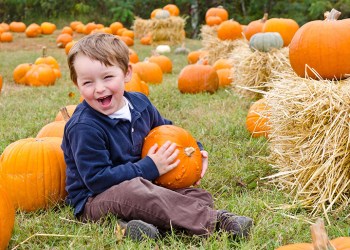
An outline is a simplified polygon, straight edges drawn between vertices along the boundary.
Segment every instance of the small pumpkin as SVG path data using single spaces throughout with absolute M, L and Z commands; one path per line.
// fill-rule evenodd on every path
M 136 52 L 133 50 L 129 48 L 129 60 L 131 63 L 135 63 L 139 62 L 139 58 Z
M 179 154 L 177 158 L 181 161 L 177 167 L 156 179 L 154 183 L 170 189 L 175 189 L 189 187 L 195 183 L 200 179 L 202 168 L 202 157 L 196 141 L 190 133 L 183 128 L 172 125 L 162 125 L 151 130 L 144 140 L 144 144 L 142 150 L 142 157 L 145 157 L 152 146 L 157 143 L 160 148 L 166 141 L 170 141 L 176 143 Z
M 60 33 L 67 33 L 73 36 L 73 29 L 72 28 L 68 26 L 64 26 L 61 31 Z
M 10 31 L 15 32 L 25 32 L 25 31 L 27 27 L 25 23 L 21 22 L 14 21 L 9 24 Z
M 139 62 L 135 64 L 133 64 L 133 71 L 138 74 L 141 79 L 147 83 L 159 84 L 162 83 L 163 78 L 163 74 L 162 70 L 158 64 L 148 61 L 146 57 L 146 60 L 142 62 Z
M 55 69 L 60 69 L 58 62 L 54 57 L 50 56 L 47 55 L 47 48 L 48 47 L 44 46 L 42 48 L 42 56 L 36 59 L 34 63 L 35 64 L 37 65 L 42 64 L 46 64 L 50 66 Z
M 217 74 L 218 74 L 219 82 L 219 87 L 225 87 L 230 86 L 233 80 L 232 81 L 231 74 L 231 69 L 227 68 L 222 68 L 224 69 L 220 69 L 216 70 Z
M 147 97 L 149 94 L 149 88 L 147 84 L 143 81 L 142 81 L 137 73 L 134 72 L 133 71 L 131 80 L 129 82 L 125 83 L 125 91 L 129 91 L 138 92 L 145 94 Z
M 12 42 L 13 40 L 13 36 L 11 32 L 10 32 L 4 31 L 6 32 L 2 32 L 0 35 L 0 41 L 3 42 Z
M 197 51 L 193 51 L 189 52 L 187 56 L 187 60 L 188 64 L 194 64 L 198 62 L 201 58 L 203 64 L 207 64 L 207 60 L 204 59 L 208 56 L 208 51 L 204 50 L 195 50 Z
M 171 73 L 172 71 L 173 66 L 172 62 L 169 57 L 168 57 L 164 55 L 160 55 L 154 51 L 153 50 L 152 55 L 149 59 L 149 61 L 155 63 L 159 65 L 163 73 Z
M 151 45 L 152 43 L 152 36 L 150 35 L 146 35 L 142 37 L 141 36 L 140 42 L 141 44 L 146 45 Z
M 255 50 L 257 50 L 263 52 L 268 52 L 273 49 L 279 49 L 283 47 L 283 40 L 281 36 L 278 32 L 267 32 L 265 33 L 257 33 L 253 35 L 250 39 L 249 44 L 250 49 L 254 51 Z
M 15 218 L 15 210 L 14 205 L 5 187 L 0 186 L 0 249 L 7 249 L 8 244 L 9 244 L 14 226 Z
M 78 25 L 82 25 L 84 24 L 80 21 L 74 21 L 70 22 L 70 25 L 68 25 L 72 28 L 73 32 L 74 30 L 75 32 Z
M 26 29 L 25 32 L 26 36 L 30 38 L 37 37 L 42 34 L 42 32 L 41 28 L 38 24 L 34 23 L 30 24 Z
M 217 6 L 219 7 L 215 7 L 209 8 L 206 12 L 205 19 L 206 17 L 206 19 L 211 16 L 216 16 L 220 17 L 221 20 L 224 21 L 228 20 L 228 11 L 224 8 L 221 6 Z
M 117 35 L 119 29 L 124 28 L 123 24 L 120 22 L 114 22 L 112 23 L 111 23 L 109 27 L 111 28 L 112 32 L 112 34 Z
M 269 112 L 269 107 L 266 102 L 266 98 L 263 98 L 253 103 L 249 109 L 248 112 L 246 119 L 246 127 L 249 132 L 250 132 L 252 137 L 254 138 L 262 136 L 268 137 L 268 133 L 270 129 L 269 124 L 268 126 L 269 117 L 268 110 Z
M 45 86 L 54 85 L 56 80 L 56 74 L 54 70 L 50 65 L 44 64 L 33 64 L 29 71 L 25 74 L 26 79 L 26 83 L 31 86 Z
M 163 9 L 164 10 L 170 11 L 169 12 L 172 17 L 173 16 L 179 16 L 180 12 L 179 8 L 174 4 L 168 4 L 164 6 Z
M 52 34 L 56 29 L 56 25 L 54 23 L 48 22 L 44 22 L 39 26 L 41 26 L 42 34 Z
M 33 64 L 28 63 L 25 63 L 17 65 L 13 72 L 13 78 L 15 82 L 15 83 L 22 84 L 27 84 L 27 81 L 26 76 L 27 72 L 31 69 L 32 65 Z
M 75 110 L 77 106 L 78 105 L 68 105 L 64 107 L 65 111 L 64 112 L 64 113 L 63 112 L 60 110 L 57 114 L 54 120 L 55 121 L 63 121 L 67 119 L 64 116 L 64 114 L 65 112 L 66 114 L 67 113 L 66 117 L 69 117 L 67 118 L 71 117 Z
M 60 33 L 56 39 L 56 44 L 58 48 L 63 48 L 65 47 L 67 43 L 71 42 L 73 39 L 72 35 L 71 35 L 67 33 L 61 33 L 61 35 Z
M 213 26 L 218 25 L 222 23 L 222 19 L 218 16 L 208 16 L 206 19 L 206 24 L 209 26 Z
M 68 55 L 70 50 L 77 41 L 73 40 L 72 41 L 67 43 L 64 49 L 65 49 L 66 56 L 67 55 Z
M 166 19 L 170 17 L 170 12 L 167 10 L 162 10 L 164 9 L 157 11 L 155 15 L 155 19 Z
M 27 138 L 16 141 L 8 145 L 3 152 L 0 158 L 0 175 L 3 186 L 5 186 L 9 195 L 14 203 L 15 208 L 25 211 L 33 211 L 40 209 L 47 208 L 62 202 L 66 196 L 65 185 L 65 173 L 66 167 L 63 154 L 61 147 L 62 139 L 55 137 L 46 137 L 44 138 Z
M 4 22 L 3 22 L 1 23 L 0 24 L 0 28 L 4 31 L 10 31 L 10 29 L 9 24 L 8 24 Z
M 215 70 L 226 69 L 231 69 L 233 67 L 231 63 L 230 63 L 228 59 L 224 58 L 220 58 L 218 59 L 214 62 L 213 66 Z
M 243 30 L 241 25 L 237 22 L 233 20 L 226 20 L 228 21 L 224 21 L 218 26 L 217 33 L 218 38 L 222 40 L 233 40 L 237 39 L 242 38 L 242 34 Z
M 128 36 L 119 36 L 120 39 L 128 46 L 133 46 L 134 44 L 134 39 L 133 39 Z
M 212 66 L 208 65 L 204 65 L 199 63 L 195 64 L 190 64 L 184 67 L 181 71 L 178 77 L 178 88 L 181 93 L 189 93 L 193 94 L 202 92 L 206 92 L 213 93 L 217 91 L 219 87 L 219 79 L 218 75 L 216 71 Z
M 262 19 L 258 20 L 251 21 L 245 28 L 243 32 L 246 39 L 249 41 L 252 36 L 257 33 L 261 33 L 264 25 L 265 23 L 268 19 L 268 13 L 265 13 Z
M 271 18 L 264 23 L 262 31 L 263 33 L 268 32 L 279 32 L 284 42 L 284 46 L 288 46 L 290 43 L 294 35 L 299 28 L 298 24 L 295 20 L 287 18 Z

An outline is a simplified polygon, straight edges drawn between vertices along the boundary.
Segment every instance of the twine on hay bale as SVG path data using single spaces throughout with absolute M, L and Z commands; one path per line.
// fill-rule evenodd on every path
M 288 72 L 288 74 L 295 75 L 290 65 L 288 54 L 290 50 L 286 47 L 278 50 L 274 49 L 269 52 L 261 52 L 256 50 L 252 51 L 248 46 L 237 48 L 231 52 L 228 59 L 233 66 L 233 70 L 231 70 L 231 77 L 233 80 L 233 85 L 236 92 L 253 99 L 258 99 L 262 98 L 262 94 L 257 91 L 252 91 L 249 89 L 257 89 L 263 91 L 268 91 L 267 83 L 274 77 L 273 72 Z
M 184 31 L 185 24 L 186 20 L 184 18 L 176 16 L 172 16 L 165 19 L 151 19 L 145 20 L 140 18 L 136 18 L 133 25 L 133 29 L 136 37 L 142 37 L 147 34 L 151 34 L 152 38 L 152 44 L 168 44 L 170 45 L 181 44 L 185 38 Z
M 327 213 L 344 209 L 349 206 L 350 188 L 350 80 L 338 81 L 306 79 L 284 73 L 279 73 L 278 80 L 270 81 L 271 89 L 264 95 L 270 107 L 270 114 L 269 124 L 271 128 L 269 132 L 269 142 L 270 154 L 267 158 L 278 172 L 273 175 L 264 178 L 281 190 L 288 190 L 294 197 L 293 204 L 281 208 L 302 207 L 308 209 L 313 216 L 323 211 L 329 223 Z

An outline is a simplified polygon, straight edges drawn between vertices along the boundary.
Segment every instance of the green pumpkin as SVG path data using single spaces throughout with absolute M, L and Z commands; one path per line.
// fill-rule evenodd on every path
M 274 48 L 279 49 L 283 47 L 283 40 L 281 36 L 278 32 L 268 32 L 264 33 L 257 33 L 252 36 L 249 42 L 250 47 L 253 51 L 256 50 L 263 52 L 268 52 L 272 49 Z

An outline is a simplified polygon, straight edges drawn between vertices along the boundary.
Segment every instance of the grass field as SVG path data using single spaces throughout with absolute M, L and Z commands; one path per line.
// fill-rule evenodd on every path
M 238 214 L 249 216 L 254 219 L 254 226 L 249 239 L 234 241 L 229 239 L 226 234 L 215 234 L 207 238 L 194 237 L 173 232 L 161 240 L 136 243 L 126 240 L 118 241 L 115 232 L 115 218 L 108 218 L 105 222 L 82 224 L 73 218 L 73 209 L 63 204 L 50 209 L 29 213 L 17 212 L 14 229 L 9 249 L 247 249 L 274 249 L 279 246 L 295 242 L 311 242 L 311 237 L 309 227 L 314 218 L 310 218 L 303 208 L 291 210 L 278 210 L 272 208 L 291 203 L 293 197 L 287 193 L 278 190 L 259 179 L 273 173 L 271 167 L 260 158 L 268 155 L 268 144 L 265 138 L 252 139 L 245 128 L 245 117 L 252 100 L 239 96 L 232 88 L 222 89 L 213 94 L 181 94 L 177 88 L 177 77 L 180 71 L 188 63 L 185 55 L 167 54 L 173 61 L 173 73 L 165 75 L 161 85 L 150 85 L 150 93 L 149 97 L 162 114 L 177 125 L 186 129 L 201 142 L 209 153 L 209 169 L 200 186 L 211 192 L 215 200 L 215 207 L 222 209 L 226 209 Z M 0 43 L 0 73 L 4 79 L 4 85 L 0 97 L 0 154 L 10 143 L 23 138 L 34 137 L 42 127 L 53 120 L 61 107 L 79 103 L 79 93 L 70 80 L 64 49 L 56 48 L 55 42 L 58 30 L 52 35 L 48 35 L 37 38 L 26 38 L 23 33 L 15 34 L 13 43 Z M 17 64 L 34 62 L 41 54 L 42 46 L 47 46 L 48 54 L 56 58 L 60 65 L 62 76 L 53 87 L 29 87 L 15 84 L 12 78 L 12 73 Z M 349 235 L 349 220 L 344 214 L 330 215 L 331 225 L 326 226 L 330 238 Z M 135 44 L 132 48 L 137 52 L 140 60 L 150 55 L 151 46 L 140 45 L 139 41 L 135 39 Z M 202 43 L 198 40 L 186 40 L 186 46 L 192 50 L 200 48 Z M 69 92 L 75 93 L 75 97 L 70 97 Z

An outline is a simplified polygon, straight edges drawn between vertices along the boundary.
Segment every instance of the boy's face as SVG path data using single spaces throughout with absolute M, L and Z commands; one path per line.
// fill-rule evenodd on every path
M 125 105 L 123 98 L 125 82 L 130 81 L 132 73 L 130 64 L 126 74 L 117 66 L 105 66 L 101 61 L 93 60 L 86 56 L 81 54 L 78 54 L 75 59 L 74 63 L 77 76 L 77 86 L 82 96 L 89 105 L 96 110 L 106 115 L 111 115 Z

